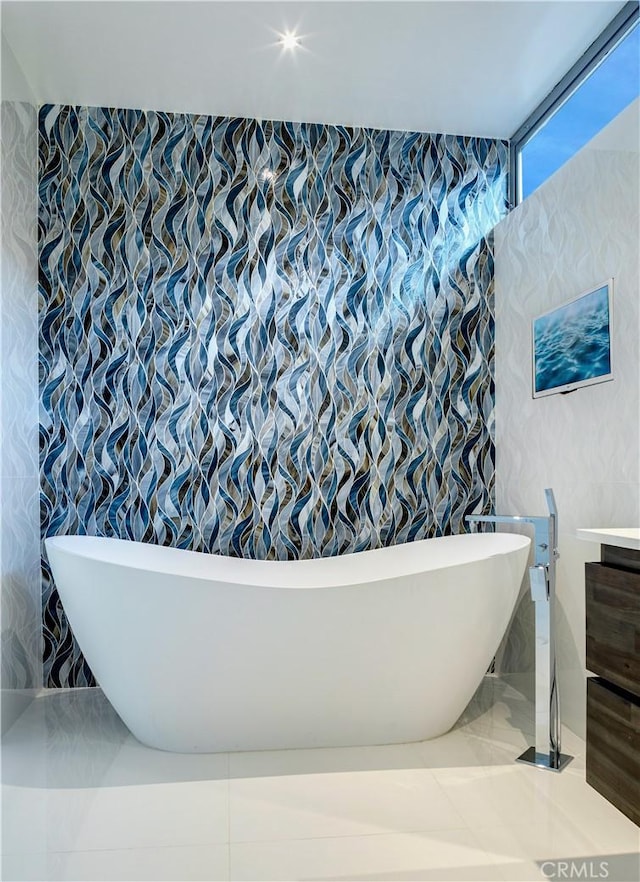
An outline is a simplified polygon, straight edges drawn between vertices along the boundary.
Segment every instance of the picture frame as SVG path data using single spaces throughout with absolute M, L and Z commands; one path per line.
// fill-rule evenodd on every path
M 531 331 L 532 373 L 532 394 L 534 399 L 554 394 L 565 394 L 590 385 L 606 382 L 614 379 L 612 357 L 613 301 L 613 277 L 583 292 L 576 297 L 533 318 Z

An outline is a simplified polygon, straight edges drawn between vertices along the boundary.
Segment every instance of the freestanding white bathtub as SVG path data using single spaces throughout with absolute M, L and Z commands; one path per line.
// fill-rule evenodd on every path
M 106 538 L 67 536 L 46 539 L 47 552 L 62 602 L 80 646 L 102 689 L 132 733 L 149 746 L 181 753 L 375 744 L 423 740 L 443 734 L 455 723 L 481 681 L 510 620 L 528 558 L 530 539 L 515 534 L 473 534 L 431 539 L 338 557 L 290 562 L 244 560 Z

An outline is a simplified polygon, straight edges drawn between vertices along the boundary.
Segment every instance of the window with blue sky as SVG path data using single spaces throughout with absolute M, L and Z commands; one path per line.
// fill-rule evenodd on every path
M 525 145 L 521 151 L 522 198 L 526 198 L 637 97 L 640 90 L 640 28 L 637 24 L 602 61 Z

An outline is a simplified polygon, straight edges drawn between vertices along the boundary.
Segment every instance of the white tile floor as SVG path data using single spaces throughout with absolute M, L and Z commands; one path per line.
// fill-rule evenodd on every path
M 52 692 L 36 700 L 4 738 L 2 756 L 2 880 L 280 880 L 399 880 L 538 880 L 548 878 L 573 878 L 607 878 L 612 882 L 639 882 L 640 830 L 584 782 L 584 743 L 567 731 L 562 749 L 577 758 L 560 776 L 514 763 L 514 759 L 531 741 L 531 708 L 517 691 L 489 676 L 452 732 L 434 741 L 394 746 L 208 755 L 176 755 L 145 748 L 129 734 L 98 689 Z M 558 860 L 574 861 L 563 870 Z

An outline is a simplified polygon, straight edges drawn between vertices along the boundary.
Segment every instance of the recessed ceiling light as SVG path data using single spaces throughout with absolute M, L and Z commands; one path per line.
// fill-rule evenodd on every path
M 287 31 L 281 35 L 280 43 L 285 50 L 293 50 L 300 46 L 300 39 L 295 32 Z

